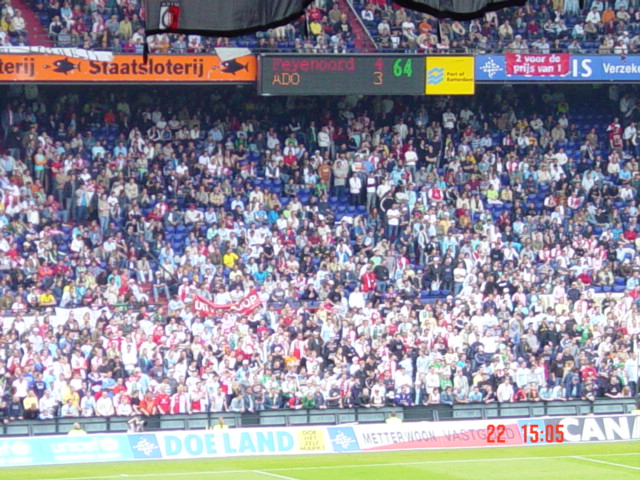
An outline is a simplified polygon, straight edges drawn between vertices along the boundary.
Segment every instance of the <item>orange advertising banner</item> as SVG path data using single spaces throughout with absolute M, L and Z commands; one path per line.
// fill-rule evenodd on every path
M 249 55 L 223 62 L 217 55 L 150 55 L 145 62 L 142 55 L 114 55 L 112 61 L 105 62 L 52 55 L 26 55 L 6 54 L 0 56 L 0 83 L 21 82 L 60 83 L 90 82 L 115 83 L 228 83 L 255 82 L 257 77 L 257 66 L 255 56 Z

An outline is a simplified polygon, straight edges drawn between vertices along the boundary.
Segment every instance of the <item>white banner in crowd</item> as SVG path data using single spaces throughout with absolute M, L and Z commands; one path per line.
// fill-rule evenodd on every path
M 111 62 L 113 59 L 113 53 L 110 51 L 97 51 L 75 48 L 65 48 L 36 46 L 4 46 L 0 48 L 0 53 L 19 54 L 33 54 L 54 55 L 100 62 Z

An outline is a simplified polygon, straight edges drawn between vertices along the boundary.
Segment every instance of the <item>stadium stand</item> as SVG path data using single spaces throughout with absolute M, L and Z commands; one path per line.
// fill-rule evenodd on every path
M 255 52 L 340 53 L 357 51 L 362 52 L 376 48 L 384 52 L 472 53 L 513 52 L 517 53 L 554 52 L 627 54 L 637 52 L 640 44 L 640 13 L 636 0 L 599 1 L 588 2 L 581 11 L 578 0 L 531 0 L 523 8 L 510 8 L 490 13 L 481 19 L 465 22 L 440 21 L 430 16 L 402 8 L 390 0 L 356 0 L 352 5 L 345 0 L 319 0 L 310 6 L 305 17 L 287 26 L 237 38 L 208 38 L 195 35 L 156 35 L 149 38 L 152 53 L 211 53 L 218 47 L 234 47 L 249 48 Z M 56 46 L 72 46 L 128 53 L 141 53 L 144 41 L 144 15 L 138 2 L 89 2 L 83 5 L 66 2 L 34 2 L 30 6 Z M 365 32 L 376 42 L 373 46 Z M 12 43 L 19 42 L 17 36 Z
M 210 53 L 219 47 L 249 48 L 255 52 L 272 52 L 291 51 L 309 53 L 342 53 L 355 50 L 356 44 L 352 27 L 346 19 L 350 12 L 345 0 L 334 1 L 319 1 L 310 5 L 305 16 L 291 24 L 256 34 L 233 38 L 211 38 L 198 35 L 180 35 L 170 34 L 149 36 L 150 53 Z M 144 15 L 139 2 L 89 2 L 83 5 L 66 1 L 53 3 L 33 2 L 32 7 L 40 23 L 56 46 L 106 50 L 127 53 L 141 53 L 145 39 L 144 30 Z
M 640 286 L 638 206 L 640 179 L 637 123 L 640 118 L 639 88 L 614 86 L 557 88 L 550 93 L 535 86 L 518 88 L 485 87 L 474 99 L 378 97 L 255 99 L 249 90 L 148 88 L 64 90 L 41 87 L 14 87 L 0 116 L 4 137 L 0 176 L 0 307 L 4 312 L 0 342 L 0 415 L 6 424 L 23 419 L 227 411 L 237 413 L 277 409 L 339 408 L 576 400 L 637 396 Z M 203 315 L 194 313 L 197 298 L 215 310 Z
M 610 2 L 586 2 L 587 8 L 581 11 L 578 0 L 553 1 L 547 0 L 529 0 L 524 7 L 506 9 L 489 13 L 480 19 L 466 22 L 438 20 L 425 14 L 402 8 L 390 0 L 370 1 L 356 0 L 355 7 L 381 51 L 410 51 L 434 53 L 474 53 L 478 54 L 502 52 L 525 53 L 547 53 L 554 52 L 627 54 L 638 51 L 640 40 L 640 13 L 637 9 L 637 2 L 620 1 Z
M 22 10 L 13 6 L 10 0 L 2 2 L 0 10 L 0 46 L 23 46 L 28 44 L 29 38 L 25 17 Z

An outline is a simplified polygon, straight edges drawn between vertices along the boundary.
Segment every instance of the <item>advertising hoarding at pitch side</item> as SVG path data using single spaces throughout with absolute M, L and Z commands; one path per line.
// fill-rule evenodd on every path
M 612 416 L 558 417 L 437 422 L 415 422 L 400 424 L 379 424 L 231 429 L 227 430 L 175 431 L 135 434 L 101 434 L 82 436 L 49 436 L 0 439 L 0 467 L 141 460 L 236 457 L 241 456 L 265 456 L 390 450 L 467 448 L 524 445 L 636 440 L 640 439 L 640 415 L 613 415 Z

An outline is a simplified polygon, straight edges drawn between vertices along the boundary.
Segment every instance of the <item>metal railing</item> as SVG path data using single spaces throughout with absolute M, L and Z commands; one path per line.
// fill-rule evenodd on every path
M 636 408 L 636 399 L 630 398 L 600 399 L 594 402 L 582 401 L 550 402 L 526 402 L 502 404 L 460 404 L 452 406 L 440 405 L 400 408 L 389 407 L 379 408 L 288 410 L 273 410 L 242 414 L 211 412 L 188 415 L 170 415 L 146 417 L 145 429 L 149 431 L 170 430 L 201 430 L 216 424 L 218 417 L 222 417 L 227 425 L 234 427 L 329 425 L 352 423 L 382 423 L 393 411 L 407 422 L 418 421 L 463 420 L 502 418 L 520 418 L 550 416 L 567 416 L 617 414 L 627 414 Z M 0 425 L 0 436 L 30 436 L 60 434 L 66 434 L 74 423 L 79 422 L 87 433 L 127 432 L 128 417 L 93 417 L 89 418 L 60 418 L 38 421 L 18 421 Z

